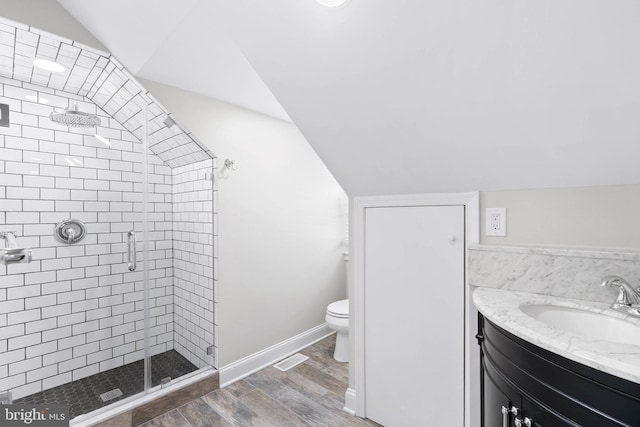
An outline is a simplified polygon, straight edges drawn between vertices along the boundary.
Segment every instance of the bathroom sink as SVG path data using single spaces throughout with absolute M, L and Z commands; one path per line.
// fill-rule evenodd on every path
M 608 315 L 581 309 L 549 304 L 532 304 L 520 306 L 521 311 L 529 316 L 554 328 L 595 339 L 626 344 L 640 344 L 640 326 Z

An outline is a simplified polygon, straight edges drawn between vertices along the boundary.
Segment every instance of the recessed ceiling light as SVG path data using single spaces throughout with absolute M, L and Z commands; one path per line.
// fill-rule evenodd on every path
M 335 7 L 340 6 L 348 2 L 348 0 L 317 0 L 319 4 L 329 7 Z
M 33 60 L 34 66 L 52 72 L 62 72 L 65 70 L 64 66 L 56 62 L 39 58 Z

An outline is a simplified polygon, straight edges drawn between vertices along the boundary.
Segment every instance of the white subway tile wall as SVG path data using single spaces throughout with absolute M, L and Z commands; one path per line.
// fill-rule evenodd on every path
M 173 183 L 174 242 L 174 295 L 175 349 L 192 363 L 200 368 L 213 365 L 213 357 L 206 354 L 207 347 L 214 344 L 214 305 L 213 247 L 214 243 L 213 226 L 213 181 L 204 177 L 210 176 L 213 169 L 213 159 L 174 168 Z
M 140 140 L 143 132 L 141 110 L 148 105 L 149 144 L 151 151 L 155 153 L 170 167 L 186 165 L 214 157 L 204 145 L 177 124 L 167 128 L 163 123 L 170 115 L 131 75 L 118 61 L 109 54 L 35 28 L 0 17 L 0 76 L 26 83 L 28 87 L 34 85 L 51 89 L 42 99 L 34 98 L 35 101 L 62 109 L 68 107 L 68 99 L 53 92 L 55 90 L 87 98 L 104 111 Z M 31 115 L 37 113 L 43 107 L 37 104 L 25 106 L 25 111 L 15 111 L 14 118 L 32 127 L 23 131 L 22 137 L 53 141 L 52 132 L 56 128 L 48 120 Z M 56 62 L 66 68 L 61 72 L 55 73 L 33 66 L 33 58 L 45 59 Z M 7 96 L 19 99 L 33 95 L 19 87 L 9 87 Z M 71 154 L 55 142 L 71 142 L 61 139 L 46 145 L 50 153 Z M 111 138 L 113 133 L 104 128 L 102 137 Z M 78 103 L 79 110 L 86 111 L 84 107 L 93 108 L 83 103 Z M 117 163 L 113 163 L 112 169 L 117 169 Z
M 0 266 L 0 391 L 12 389 L 14 399 L 142 359 L 144 355 L 144 315 L 142 257 L 142 145 L 134 135 L 87 98 L 10 79 L 0 79 L 0 103 L 10 104 L 12 124 L 9 128 L 0 127 L 0 231 L 17 231 L 19 246 L 33 247 L 33 263 Z M 149 271 L 150 353 L 157 354 L 174 348 L 198 367 L 215 364 L 205 348 L 214 343 L 213 183 L 204 179 L 204 172 L 213 172 L 214 159 L 172 168 L 156 154 L 150 154 L 148 263 Z M 69 99 L 77 100 L 82 111 L 99 114 L 103 126 L 90 130 L 73 130 L 51 123 L 48 117 L 53 108 L 68 105 Z M 87 224 L 87 236 L 75 245 L 62 244 L 53 237 L 53 225 L 66 218 L 78 218 Z M 134 229 L 138 236 L 138 271 L 129 272 L 126 261 L 126 233 Z M 96 132 L 106 139 L 95 139 Z

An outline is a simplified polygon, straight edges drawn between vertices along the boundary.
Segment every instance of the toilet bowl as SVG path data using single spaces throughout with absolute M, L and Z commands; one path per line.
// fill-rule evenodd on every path
M 337 301 L 328 305 L 325 319 L 329 327 L 333 330 L 337 332 L 335 349 L 334 352 L 334 359 L 340 362 L 348 362 L 348 342 L 349 320 L 349 304 L 348 299 L 344 300 Z

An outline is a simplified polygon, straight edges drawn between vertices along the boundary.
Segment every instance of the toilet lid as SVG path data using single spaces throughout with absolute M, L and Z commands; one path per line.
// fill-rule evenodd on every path
M 332 302 L 327 308 L 327 312 L 333 316 L 338 317 L 349 317 L 349 308 L 348 299 Z

